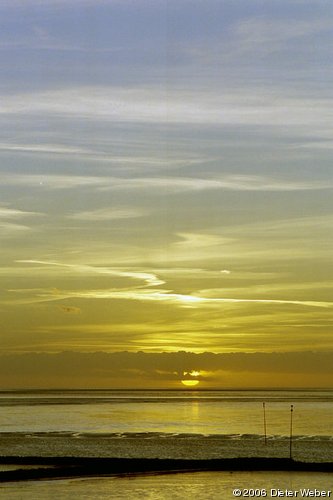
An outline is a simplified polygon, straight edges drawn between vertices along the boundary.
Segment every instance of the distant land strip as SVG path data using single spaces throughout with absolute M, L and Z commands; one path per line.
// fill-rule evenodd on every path
M 33 466 L 33 468 L 20 468 L 0 472 L 0 482 L 8 482 L 46 479 L 59 479 L 81 477 L 91 477 L 132 474 L 145 474 L 205 471 L 296 471 L 319 472 L 333 472 L 333 462 L 302 462 L 287 458 L 279 458 L 253 457 L 249 458 L 185 459 L 131 458 L 100 458 L 68 457 L 16 457 L 5 456 L 0 458 L 0 464 L 11 465 Z

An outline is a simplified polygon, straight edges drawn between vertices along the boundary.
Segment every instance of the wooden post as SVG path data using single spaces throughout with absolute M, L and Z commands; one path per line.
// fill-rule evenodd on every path
M 264 440 L 266 446 L 267 444 L 267 437 L 266 420 L 266 415 L 265 406 L 265 402 L 263 402 L 263 414 L 264 430 Z
M 289 456 L 291 460 L 292 458 L 292 447 L 293 429 L 293 405 L 291 405 L 290 408 L 290 433 L 289 450 Z

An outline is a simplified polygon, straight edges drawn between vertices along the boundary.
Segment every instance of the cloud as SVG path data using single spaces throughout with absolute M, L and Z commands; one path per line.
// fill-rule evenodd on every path
M 176 40 L 172 48 L 182 55 L 189 55 L 196 66 L 203 65 L 209 68 L 214 64 L 222 69 L 224 81 L 228 78 L 228 73 L 224 71 L 227 66 L 232 74 L 237 66 L 237 76 L 243 73 L 238 69 L 243 63 L 250 83 L 253 69 L 255 78 L 259 80 L 263 73 L 263 59 L 266 64 L 268 70 L 280 69 L 279 76 L 281 80 L 287 77 L 286 70 L 293 71 L 294 67 L 299 68 L 299 59 L 303 70 L 313 62 L 311 57 L 318 46 L 320 51 L 319 58 L 326 49 L 325 44 L 329 44 L 331 29 L 330 20 L 329 1 L 305 2 L 294 0 L 292 6 L 286 2 L 267 2 L 267 8 L 263 9 L 261 2 L 253 1 L 251 10 L 243 9 L 244 0 L 240 4 L 236 15 L 226 22 L 220 21 L 220 33 L 216 36 L 214 20 L 210 34 L 205 31 L 205 36 L 198 39 L 194 36 L 184 42 L 184 36 L 180 41 Z M 302 2 L 307 7 L 312 4 L 315 8 L 308 10 L 301 7 Z M 227 8 L 225 4 L 221 14 L 221 18 Z M 277 54 L 281 57 L 284 53 L 284 58 L 273 58 Z M 295 9 L 294 3 L 298 3 L 300 8 Z M 307 51 L 307 58 L 302 57 Z M 268 58 L 273 55 L 272 60 Z
M 217 303 L 255 303 L 264 305 L 265 304 L 273 304 L 277 305 L 281 304 L 290 305 L 297 305 L 309 307 L 314 307 L 333 308 L 333 302 L 321 301 L 300 300 L 268 299 L 258 299 L 226 298 L 219 298 L 211 299 L 204 297 L 203 300 L 207 302 L 212 304 Z
M 114 288 L 70 290 L 58 290 L 46 288 L 34 289 L 11 289 L 10 291 L 27 295 L 27 297 L 10 301 L 18 304 L 57 301 L 65 299 L 124 300 L 161 303 L 174 305 L 182 307 L 200 309 L 208 307 L 218 308 L 226 304 L 239 305 L 250 304 L 270 305 L 277 306 L 281 305 L 317 308 L 333 308 L 333 303 L 326 300 L 301 299 L 288 297 L 290 290 L 302 292 L 307 289 L 312 290 L 328 288 L 328 283 L 321 284 L 309 283 L 302 288 L 302 284 L 277 284 L 248 286 L 241 288 L 228 287 L 227 289 L 221 288 L 198 290 L 192 293 L 182 293 L 166 288 L 158 288 L 167 282 L 154 273 L 140 270 L 133 270 L 78 264 L 69 264 L 58 262 L 26 259 L 15 261 L 18 263 L 39 266 L 39 274 L 48 274 L 53 268 L 57 268 L 67 274 L 78 274 L 85 277 L 94 276 L 116 277 L 124 279 L 123 285 Z M 221 243 L 220 238 L 207 238 L 203 234 L 202 243 L 203 248 L 217 245 Z M 193 235 L 189 235 L 189 239 L 185 241 L 185 252 L 188 245 L 193 246 Z M 224 270 L 223 274 L 229 275 L 230 271 Z M 139 281 L 139 284 L 133 284 L 132 280 Z M 282 296 L 275 296 L 280 292 Z M 287 293 L 287 298 L 282 295 Z
M 2 179 L 2 185 L 23 186 L 33 187 L 47 189 L 70 189 L 77 188 L 102 186 L 110 178 L 90 176 L 55 175 L 41 174 L 3 174 Z
M 23 225 L 16 224 L 5 222 L 0 222 L 0 236 L 1 238 L 15 236 L 26 232 L 30 230 L 30 227 Z
M 217 354 L 210 352 L 195 354 L 191 352 L 154 353 L 136 352 L 99 352 L 87 353 L 69 351 L 56 353 L 34 352 L 22 354 L 9 354 L 0 358 L 0 372 L 4 388 L 12 387 L 26 388 L 39 387 L 42 379 L 44 388 L 53 387 L 71 388 L 84 386 L 93 388 L 100 387 L 110 388 L 110 383 L 115 387 L 174 387 L 179 387 L 184 372 L 200 371 L 201 386 L 236 387 L 254 387 L 330 387 L 332 383 L 332 352 L 235 353 Z
M 333 189 L 333 181 L 325 180 L 321 181 L 315 180 L 308 181 L 294 180 L 285 180 L 276 178 L 251 175 L 226 175 L 213 178 L 171 176 L 167 177 L 137 177 L 133 176 L 129 178 L 124 177 L 56 175 L 50 174 L 2 174 L 2 185 L 38 187 L 46 189 L 70 189 L 87 187 L 102 191 L 133 190 L 144 190 L 159 196 L 164 193 L 175 193 L 179 192 L 211 190 L 277 192 L 323 190 Z
M 264 89 L 247 90 L 234 88 L 221 92 L 221 88 L 212 88 L 199 90 L 170 88 L 167 95 L 159 87 L 147 86 L 127 88 L 98 86 L 80 87 L 29 93 L 17 93 L 4 96 L 0 113 L 7 117 L 11 115 L 34 118 L 42 116 L 71 119 L 74 127 L 75 120 L 84 120 L 94 122 L 122 122 L 156 124 L 223 125 L 238 125 L 284 127 L 291 127 L 303 134 L 306 130 L 321 127 L 328 133 L 332 131 L 332 125 L 330 113 L 331 100 L 325 97 L 319 98 L 294 94 L 286 95 L 283 90 L 275 91 Z
M 97 221 L 116 220 L 136 218 L 145 216 L 148 212 L 139 208 L 123 207 L 113 208 L 108 207 L 104 208 L 98 209 L 97 210 L 77 212 L 67 217 L 75 220 L 90 221 Z
M 91 154 L 94 152 L 80 147 L 69 146 L 57 144 L 24 144 L 4 143 L 0 143 L 0 151 L 18 152 L 37 153 L 59 154 L 63 155 L 64 154 L 78 155 L 79 154 Z
M 239 233 L 242 233 L 248 235 L 254 235 L 256 238 L 260 236 L 265 238 L 269 233 L 269 239 L 280 239 L 282 234 L 286 238 L 291 233 L 295 238 L 300 237 L 304 240 L 306 235 L 302 232 L 295 230 L 308 230 L 307 234 L 313 243 L 313 235 L 315 231 L 328 231 L 332 228 L 333 218 L 333 214 L 329 213 L 322 215 L 312 215 L 301 217 L 292 217 L 266 221 L 259 221 L 254 223 L 234 226 L 228 230 L 228 235 Z M 328 237 L 330 233 L 326 233 Z
M 303 39 L 306 37 L 312 37 L 317 34 L 324 32 L 330 29 L 330 20 L 323 18 L 302 19 L 270 18 L 262 16 L 258 17 L 253 17 L 242 20 L 233 27 L 234 34 L 246 50 L 263 50 L 272 51 L 278 48 L 287 46 L 288 42 L 297 39 Z
M 27 259 L 25 260 L 17 260 L 16 263 L 23 263 L 35 265 L 35 264 L 45 266 L 45 269 L 54 267 L 61 268 L 66 271 L 71 271 L 85 276 L 96 275 L 114 276 L 139 280 L 143 282 L 143 286 L 148 287 L 164 284 L 164 281 L 159 279 L 155 274 L 138 271 L 130 271 L 119 269 L 115 269 L 107 267 L 76 264 L 68 264 L 57 262 L 38 260 Z
M 0 205 L 0 238 L 8 238 L 18 236 L 27 232 L 31 229 L 29 226 L 15 223 L 6 221 L 6 219 L 17 219 L 37 216 L 44 215 L 38 212 L 26 211 L 19 209 L 9 208 L 8 206 Z
M 192 154 L 187 152 L 183 153 L 179 152 L 169 152 L 167 157 L 151 151 L 151 140 L 142 142 L 139 146 L 140 150 L 147 147 L 147 156 L 140 152 L 140 154 L 135 150 L 132 154 L 114 155 L 110 149 L 110 145 L 102 141 L 100 145 L 96 140 L 89 148 L 78 145 L 71 145 L 55 143 L 39 143 L 35 142 L 27 143 L 0 143 L 0 150 L 6 153 L 35 155 L 34 156 L 45 155 L 53 158 L 56 156 L 93 161 L 95 162 L 106 163 L 119 168 L 140 169 L 145 168 L 145 170 L 160 168 L 176 168 L 196 165 L 213 161 L 213 158 Z M 75 136 L 70 139 L 75 142 Z
M 271 281 L 261 284 L 257 284 L 257 278 L 252 277 L 253 284 L 249 283 L 240 282 L 242 286 L 234 286 L 232 279 L 228 279 L 224 288 L 201 289 L 195 292 L 197 296 L 212 299 L 218 299 L 223 295 L 228 297 L 237 296 L 241 299 L 250 299 L 254 297 L 260 302 L 270 296 L 270 300 L 279 302 L 279 296 L 285 297 L 286 304 L 290 301 L 289 297 L 293 297 L 299 295 L 304 296 L 305 292 L 308 296 L 310 291 L 312 296 L 317 297 L 315 301 L 318 305 L 323 304 L 323 308 L 329 304 L 333 305 L 333 303 L 319 300 L 318 296 L 327 296 L 332 287 L 332 283 L 328 282 L 313 282 L 307 283 L 301 282 L 291 283 L 287 281 L 275 283 Z
M 252 270 L 267 270 L 267 265 L 274 273 L 278 267 L 291 272 L 299 262 L 308 260 L 310 266 L 320 259 L 326 259 L 330 261 L 330 243 L 333 218 L 330 214 L 325 215 L 309 216 L 279 219 L 275 220 L 270 218 L 252 222 L 208 227 L 200 232 L 178 232 L 168 246 L 168 261 L 174 263 L 174 267 L 184 267 L 188 262 L 192 266 L 199 265 L 211 266 L 215 264 L 228 266 L 232 263 L 241 269 L 251 266 Z M 166 255 L 157 248 L 154 255 L 154 262 L 162 262 Z
M 102 299 L 112 299 L 133 300 L 172 303 L 187 307 L 220 306 L 224 304 L 259 304 L 264 305 L 268 304 L 275 305 L 292 305 L 308 307 L 312 307 L 333 308 L 333 302 L 321 301 L 299 300 L 269 299 L 232 298 L 228 297 L 226 298 L 222 297 L 214 298 L 205 297 L 201 295 L 175 293 L 169 290 L 136 290 L 128 291 L 106 290 L 94 290 L 74 292 L 65 293 L 67 297 Z
M 164 282 L 156 277 L 152 278 L 147 276 L 153 276 L 143 273 L 126 272 L 120 273 L 110 272 L 118 276 L 142 279 L 147 283 L 142 287 L 135 287 L 127 289 L 116 288 L 108 289 L 66 290 L 56 291 L 53 289 L 11 289 L 10 292 L 16 293 L 27 294 L 27 298 L 14 300 L 9 302 L 17 304 L 30 304 L 42 302 L 56 301 L 66 299 L 120 300 L 124 300 L 148 302 L 156 302 L 176 305 L 187 308 L 220 307 L 225 304 L 230 304 L 237 305 L 242 304 L 279 305 L 285 305 L 322 308 L 333 308 L 333 302 L 324 301 L 308 300 L 271 299 L 259 298 L 214 297 L 204 296 L 201 294 L 191 294 L 175 293 L 173 290 L 152 288 L 154 281 L 158 284 L 163 284 Z
M 3 218 L 7 219 L 35 216 L 44 215 L 38 212 L 25 211 L 18 209 L 9 208 L 5 206 L 0 206 L 0 219 L 4 219 Z
M 308 149 L 329 151 L 333 149 L 333 145 L 332 141 L 324 140 L 322 140 L 312 141 L 311 140 L 304 143 L 296 145 L 291 147 L 291 149 L 303 149 L 307 150 Z

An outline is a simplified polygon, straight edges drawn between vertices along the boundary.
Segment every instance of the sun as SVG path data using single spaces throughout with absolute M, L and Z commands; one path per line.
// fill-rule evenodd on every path
M 199 384 L 199 380 L 191 379 L 186 380 L 185 378 L 185 380 L 181 380 L 181 382 L 184 386 L 191 387 L 197 386 Z
M 200 375 L 200 372 L 196 370 L 192 370 L 192 371 L 183 373 L 184 378 L 181 381 L 181 383 L 185 386 L 189 387 L 193 387 L 198 385 L 200 381 L 197 377 L 201 376 Z

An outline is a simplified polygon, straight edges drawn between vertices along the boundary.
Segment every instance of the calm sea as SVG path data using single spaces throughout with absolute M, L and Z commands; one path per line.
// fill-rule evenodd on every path
M 0 454 L 8 456 L 23 455 L 46 456 L 112 456 L 116 457 L 203 458 L 249 456 L 275 456 L 288 457 L 290 450 L 290 432 L 292 423 L 292 454 L 295 459 L 317 461 L 333 461 L 333 391 L 185 391 L 54 391 L 0 392 Z M 80 498 L 232 498 L 232 488 L 292 488 L 315 487 L 327 489 L 333 486 L 333 479 L 327 474 L 277 473 L 247 473 L 207 472 L 187 474 L 134 476 L 122 478 L 105 478 L 15 483 L 1 485 L 0 496 L 4 498 L 69 498 L 75 493 Z M 265 437 L 264 415 L 266 420 L 266 441 Z

